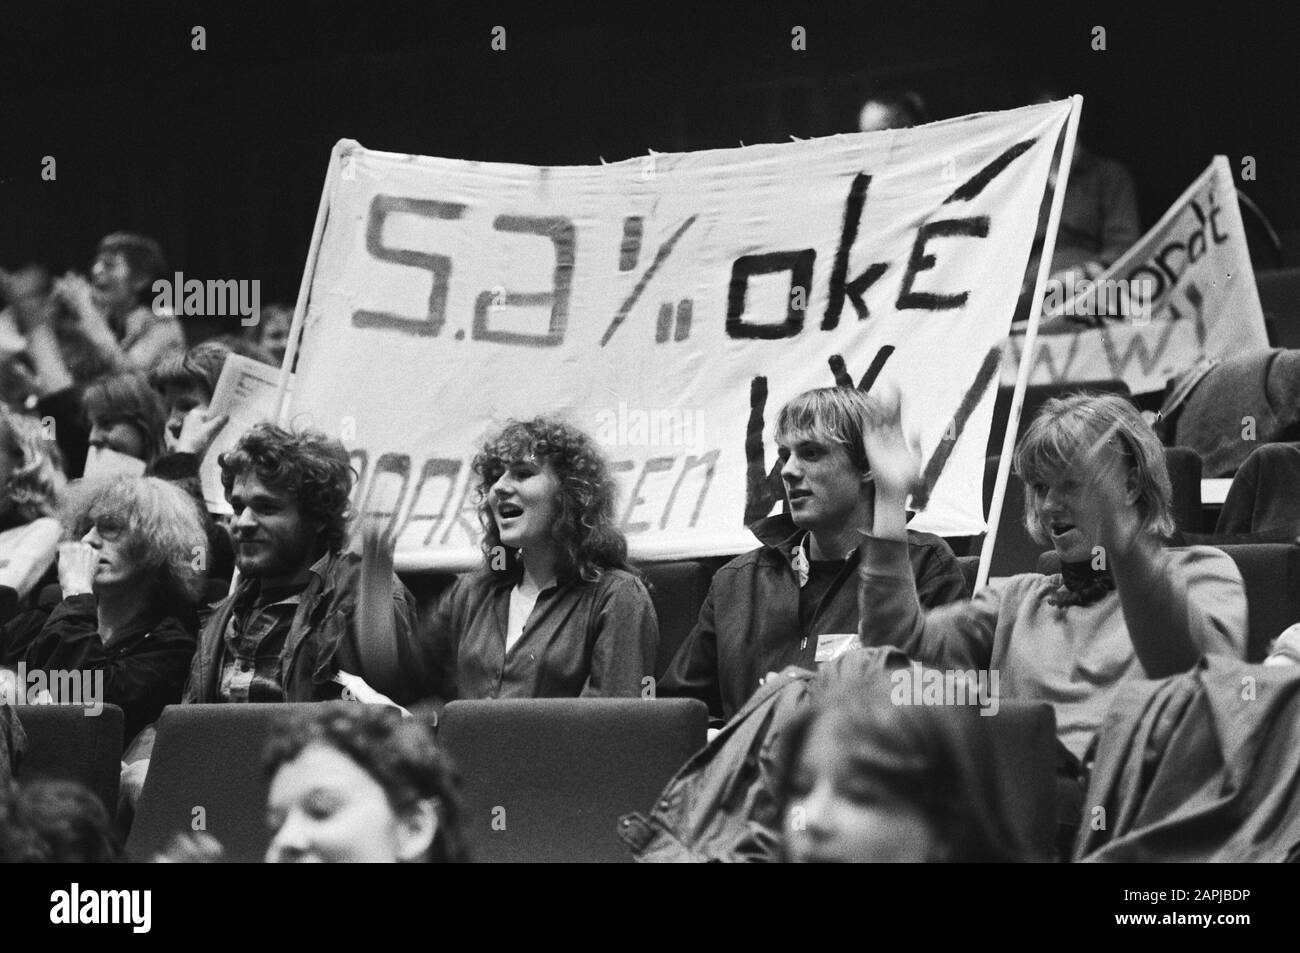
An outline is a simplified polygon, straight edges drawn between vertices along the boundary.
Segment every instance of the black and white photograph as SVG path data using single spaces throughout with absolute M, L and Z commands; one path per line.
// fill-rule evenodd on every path
M 8 0 L 0 18 L 0 862 L 41 865 L 6 921 L 18 930 L 180 935 L 198 887 L 307 890 L 258 863 L 804 863 L 1053 865 L 925 876 L 979 906 L 1016 883 L 1026 906 L 1104 936 L 1200 929 L 1231 943 L 1286 908 L 1239 865 L 1300 861 L 1300 245 L 1299 16 L 1282 5 L 1097 3 L 402 3 Z M 879 905 L 910 881 L 910 867 L 875 868 Z

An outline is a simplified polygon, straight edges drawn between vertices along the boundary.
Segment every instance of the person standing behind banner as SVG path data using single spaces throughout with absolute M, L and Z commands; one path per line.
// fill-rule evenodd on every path
M 445 682 L 447 670 L 454 671 L 455 695 L 460 698 L 638 697 L 651 687 L 658 636 L 658 620 L 645 584 L 627 562 L 627 542 L 615 523 L 616 487 L 607 462 L 591 437 L 572 425 L 551 416 L 511 422 L 487 440 L 471 465 L 478 480 L 478 514 L 484 529 L 484 567 L 461 576 L 440 601 L 416 646 L 421 658 L 406 657 L 383 616 L 362 622 L 362 630 L 370 636 L 359 645 L 368 670 L 419 671 L 425 687 Z M 372 524 L 364 533 L 367 564 L 373 567 L 375 588 L 391 568 L 392 546 Z
M 859 132 L 869 132 L 908 128 L 929 122 L 928 111 L 920 94 L 912 90 L 885 90 L 868 97 L 859 111 L 858 124 Z
M 1064 283 L 1067 291 L 1080 282 L 1095 280 L 1136 242 L 1141 235 L 1135 184 L 1132 175 L 1120 162 L 1094 153 L 1085 147 L 1080 137 L 1076 138 L 1049 276 Z M 1044 200 L 1026 281 L 1031 291 L 1046 232 L 1049 203 Z M 1036 105 L 1066 98 L 1053 91 L 1043 91 L 1033 100 Z M 1049 197 L 1057 178 L 1057 162 L 1054 157 L 1048 185 Z

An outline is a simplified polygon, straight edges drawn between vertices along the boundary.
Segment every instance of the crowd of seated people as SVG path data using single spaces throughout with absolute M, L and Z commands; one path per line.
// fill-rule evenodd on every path
M 1178 681 L 1245 663 L 1249 605 L 1238 564 L 1213 545 L 1178 546 L 1161 438 L 1125 397 L 1085 393 L 1050 401 L 1022 431 L 1013 464 L 1026 489 L 1024 523 L 1035 540 L 1056 552 L 1061 572 L 1015 574 L 973 592 L 945 540 L 907 528 L 919 462 L 903 436 L 896 397 L 840 386 L 801 393 L 779 410 L 773 434 L 781 458 L 782 508 L 750 526 L 758 546 L 717 568 L 693 627 L 656 681 L 660 623 L 644 576 L 629 560 L 611 467 L 596 440 L 557 415 L 503 422 L 485 437 L 472 465 L 484 560 L 421 608 L 394 568 L 394 542 L 384 521 L 354 519 L 355 474 L 343 443 L 323 433 L 262 422 L 239 436 L 215 461 L 231 516 L 208 511 L 198 473 L 228 418 L 208 408 L 230 353 L 272 362 L 282 355 L 288 322 L 266 346 L 237 336 L 187 345 L 177 318 L 150 308 L 148 290 L 165 268 L 162 250 L 146 237 L 119 232 L 101 241 L 88 278 L 30 266 L 0 276 L 0 713 L 0 860 L 115 860 L 149 774 L 158 719 L 167 705 L 303 702 L 302 714 L 278 726 L 266 752 L 268 861 L 465 861 L 457 773 L 439 748 L 432 720 L 408 712 L 457 700 L 656 696 L 700 699 L 710 714 L 709 758 L 671 784 L 728 791 L 731 802 L 700 800 L 662 823 L 698 831 L 701 812 L 715 812 L 737 832 L 731 860 L 1041 860 L 1016 832 L 980 717 L 972 709 L 896 703 L 882 673 L 848 675 L 831 691 L 810 694 L 793 683 L 851 653 L 897 652 L 934 671 L 997 673 L 1003 698 L 1049 704 L 1056 721 L 1061 858 L 1080 845 L 1089 773 L 1111 716 L 1139 683 Z M 75 784 L 21 778 L 22 729 L 6 699 L 18 698 L 22 670 L 89 672 L 126 718 L 120 803 L 106 805 Z M 860 120 L 876 129 L 925 121 L 921 102 L 884 96 Z M 1269 667 L 1300 659 L 1295 628 L 1278 639 Z M 1268 502 L 1291 498 L 1250 466 L 1243 469 Z M 209 845 L 180 842 L 163 860 L 205 860 Z M 764 707 L 762 726 L 732 731 L 789 684 L 788 705 Z

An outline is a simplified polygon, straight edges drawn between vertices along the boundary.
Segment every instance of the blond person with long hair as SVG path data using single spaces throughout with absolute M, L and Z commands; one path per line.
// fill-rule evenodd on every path
M 1188 670 L 1207 652 L 1244 657 L 1248 607 L 1241 575 L 1229 556 L 1211 547 L 1167 548 L 1166 541 L 1173 531 L 1170 482 L 1159 440 L 1129 401 L 1114 395 L 1081 394 L 1048 402 L 1028 427 L 1016 450 L 1015 467 L 1026 486 L 1025 521 L 1034 538 L 1052 546 L 1063 564 L 1060 574 L 1027 573 L 995 581 L 968 601 L 924 612 L 917 602 L 906 560 L 904 502 L 917 476 L 916 458 L 903 440 L 895 407 L 883 410 L 887 425 L 871 429 L 867 449 L 876 483 L 875 523 L 866 539 L 860 592 L 863 641 L 897 645 L 918 661 L 944 669 L 997 671 L 1001 696 L 1050 702 L 1055 709 L 1058 737 L 1071 754 L 1082 759 L 1120 685 L 1128 679 L 1156 679 Z
M 206 539 L 197 506 L 189 495 L 172 483 L 153 477 L 119 477 L 80 485 L 72 491 L 64 513 L 67 541 L 60 547 L 58 573 L 63 599 L 52 610 L 38 609 L 20 614 L 0 630 L 0 666 L 26 665 L 27 670 L 81 670 L 102 686 L 101 702 L 124 708 L 127 740 L 158 717 L 165 705 L 179 702 L 195 646 L 193 607 L 202 587 Z

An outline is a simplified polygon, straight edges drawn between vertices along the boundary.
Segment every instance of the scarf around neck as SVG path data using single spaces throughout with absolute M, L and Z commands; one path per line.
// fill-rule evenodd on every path
M 1085 606 L 1093 604 L 1099 601 L 1116 588 L 1115 580 L 1108 569 L 1094 569 L 1091 559 L 1075 562 L 1062 562 L 1061 566 L 1062 586 L 1048 598 L 1049 604 L 1059 607 L 1075 605 Z

